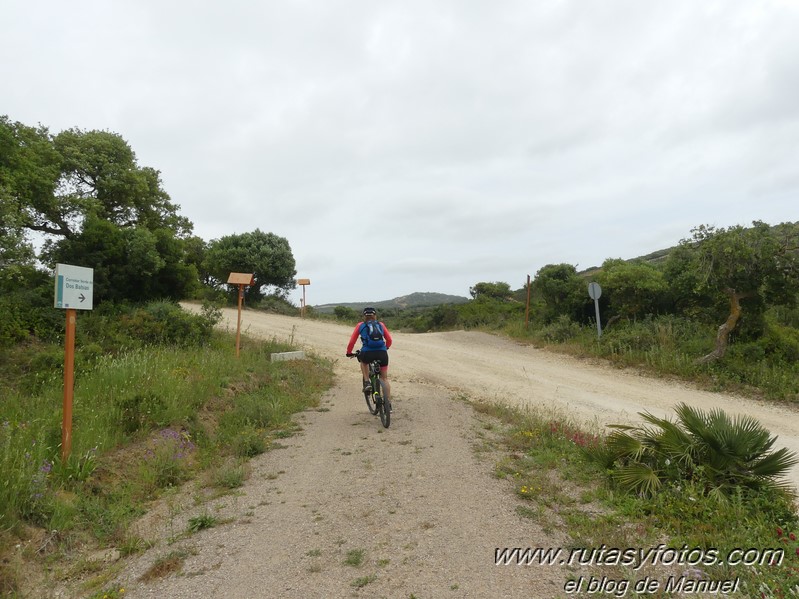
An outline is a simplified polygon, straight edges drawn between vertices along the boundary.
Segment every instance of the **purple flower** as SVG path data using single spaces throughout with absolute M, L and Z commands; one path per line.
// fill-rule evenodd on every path
M 683 576 L 690 578 L 702 579 L 705 577 L 705 573 L 701 569 L 697 568 L 689 568 L 683 572 Z

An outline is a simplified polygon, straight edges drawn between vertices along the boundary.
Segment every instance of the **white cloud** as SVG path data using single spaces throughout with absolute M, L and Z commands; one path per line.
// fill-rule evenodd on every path
M 515 286 L 546 263 L 567 262 L 586 268 L 611 257 L 629 258 L 675 244 L 696 225 L 796 220 L 795 199 L 799 181 L 795 152 L 799 138 L 799 7 L 789 2 L 615 0 L 598 3 L 558 0 L 487 3 L 471 1 L 228 2 L 131 0 L 112 3 L 9 0 L 0 23 L 0 78 L 3 82 L 1 113 L 27 124 L 43 124 L 55 132 L 71 127 L 114 130 L 129 141 L 141 164 L 161 170 L 165 188 L 205 240 L 258 228 L 289 238 L 301 275 L 313 279 L 309 303 L 385 299 L 419 290 L 465 294 L 479 280 L 503 280 Z M 364 288 L 364 272 L 376 283 Z

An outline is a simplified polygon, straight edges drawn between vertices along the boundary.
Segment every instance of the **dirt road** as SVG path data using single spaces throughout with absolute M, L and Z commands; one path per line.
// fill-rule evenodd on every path
M 513 405 L 555 409 L 589 423 L 603 424 L 638 421 L 638 412 L 648 411 L 657 416 L 673 416 L 673 406 L 682 402 L 704 409 L 721 408 L 731 415 L 746 414 L 758 419 L 772 434 L 779 436 L 775 447 L 785 446 L 799 454 L 799 410 L 724 394 L 705 392 L 677 382 L 655 379 L 627 370 L 621 370 L 539 350 L 488 334 L 461 332 L 417 334 L 397 334 L 392 352 L 392 377 L 401 382 L 408 380 L 464 392 L 471 398 L 501 401 Z M 257 334 L 285 339 L 292 337 L 296 342 L 330 358 L 346 360 L 343 355 L 350 328 L 329 323 L 285 317 L 267 316 L 245 312 L 242 328 Z M 225 315 L 234 331 L 236 324 L 235 311 L 231 310 Z M 799 488 L 799 465 L 791 473 L 792 483 Z
M 174 545 L 163 543 L 129 562 L 117 580 L 129 586 L 125 597 L 281 597 L 379 597 L 428 599 L 434 597 L 562 597 L 569 573 L 556 566 L 495 566 L 494 550 L 499 547 L 563 547 L 568 539 L 516 514 L 521 501 L 513 494 L 510 484 L 492 476 L 494 456 L 476 450 L 487 431 L 468 404 L 451 400 L 455 395 L 554 410 L 590 423 L 633 421 L 640 410 L 666 416 L 677 402 L 753 415 L 780 438 L 778 443 L 799 452 L 799 416 L 795 412 L 729 396 L 712 394 L 551 354 L 485 334 L 461 332 L 416 335 L 394 334 L 391 368 L 395 412 L 391 428 L 384 431 L 376 418 L 368 414 L 359 390 L 357 365 L 343 356 L 351 328 L 330 323 L 244 312 L 243 329 L 247 334 L 293 341 L 308 350 L 337 361 L 338 384 L 324 399 L 320 409 L 302 414 L 303 433 L 285 441 L 286 448 L 269 452 L 252 461 L 252 475 L 240 496 L 223 498 L 209 505 L 175 504 L 162 516 L 161 529 L 185 530 L 187 518 L 210 511 L 229 523 L 199 533 Z M 179 550 L 188 555 L 181 574 L 145 583 L 138 578 L 157 558 Z M 225 310 L 228 326 L 235 330 L 236 310 Z M 799 482 L 799 470 L 793 470 L 792 482 Z

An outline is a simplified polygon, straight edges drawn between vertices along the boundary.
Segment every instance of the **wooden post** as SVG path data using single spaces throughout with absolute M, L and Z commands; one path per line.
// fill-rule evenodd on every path
M 240 353 L 240 342 L 241 324 L 242 302 L 243 304 L 244 285 L 239 283 L 238 288 L 238 317 L 237 322 L 236 345 L 236 357 L 239 357 Z
M 529 327 L 529 313 L 530 307 L 531 285 L 531 279 L 529 273 L 527 276 L 527 296 L 525 318 L 525 328 L 528 329 Z
M 66 318 L 65 352 L 64 375 L 63 406 L 62 437 L 62 441 L 61 454 L 62 462 L 66 462 L 71 452 L 72 436 L 72 422 L 73 402 L 74 380 L 74 353 L 75 345 L 76 313 L 76 309 L 66 309 Z
M 306 286 L 310 284 L 310 279 L 297 279 L 296 283 L 302 286 L 301 312 L 301 318 L 304 318 L 305 314 L 306 303 Z
M 238 313 L 236 339 L 236 357 L 239 357 L 240 351 L 241 319 L 244 288 L 245 285 L 252 285 L 254 282 L 254 273 L 238 273 L 232 272 L 229 276 L 227 283 L 231 285 L 238 285 Z

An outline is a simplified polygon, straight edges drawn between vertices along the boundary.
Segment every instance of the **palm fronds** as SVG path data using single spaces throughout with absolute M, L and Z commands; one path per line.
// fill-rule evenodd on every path
M 713 409 L 706 412 L 683 403 L 675 407 L 676 420 L 661 418 L 647 412 L 640 414 L 646 424 L 638 426 L 610 425 L 613 430 L 604 443 L 595 448 L 588 448 L 585 453 L 609 472 L 613 479 L 622 487 L 649 497 L 665 484 L 677 484 L 688 481 L 703 488 L 706 494 L 720 499 L 740 488 L 758 489 L 769 486 L 787 489 L 787 485 L 779 480 L 789 469 L 799 462 L 796 454 L 784 448 L 771 452 L 776 440 L 756 419 L 742 414 L 733 418 L 720 409 Z

